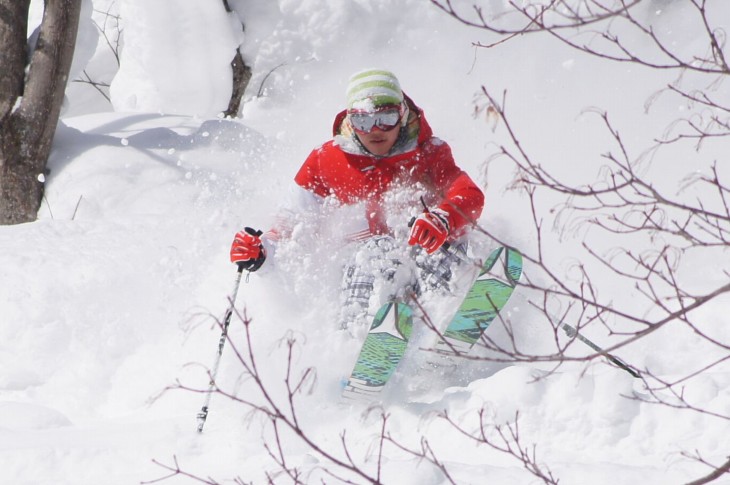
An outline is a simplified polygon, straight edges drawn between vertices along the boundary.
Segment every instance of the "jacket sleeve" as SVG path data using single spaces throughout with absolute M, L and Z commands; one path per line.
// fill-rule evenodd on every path
M 450 230 L 457 235 L 464 226 L 475 223 L 480 216 L 484 205 L 484 195 L 482 191 L 467 174 L 456 165 L 450 147 L 445 142 L 432 138 L 426 151 L 427 161 L 432 168 L 431 177 L 437 191 L 441 197 L 438 207 L 449 214 Z
M 301 187 L 312 192 L 321 197 L 326 197 L 330 195 L 330 191 L 323 183 L 320 177 L 320 155 L 323 147 L 319 147 L 311 152 L 297 173 L 294 178 L 295 182 Z
M 303 217 L 313 219 L 320 213 L 322 206 L 322 199 L 315 194 L 298 186 L 293 186 L 284 196 L 272 226 L 260 237 L 267 253 L 267 262 L 256 272 L 259 276 L 267 274 L 275 267 L 276 253 L 280 242 L 290 238 L 297 222 Z
M 293 179 L 297 185 L 286 197 L 277 215 L 274 224 L 264 235 L 265 239 L 277 243 L 280 239 L 289 237 L 297 214 L 319 211 L 323 197 L 329 196 L 329 191 L 323 183 L 319 175 L 320 171 L 320 154 L 323 147 L 319 147 L 311 152 Z

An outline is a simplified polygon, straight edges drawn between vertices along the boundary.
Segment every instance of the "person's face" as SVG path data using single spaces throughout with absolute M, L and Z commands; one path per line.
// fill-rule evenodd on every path
M 387 131 L 385 131 L 375 126 L 371 132 L 367 133 L 357 133 L 357 135 L 364 147 L 371 153 L 377 156 L 383 156 L 390 152 L 390 151 L 396 142 L 399 134 L 399 126 L 396 126 Z
M 366 149 L 371 153 L 377 156 L 383 156 L 390 152 L 398 138 L 402 112 L 398 106 L 389 106 L 379 109 L 374 112 L 355 112 L 349 113 L 350 121 L 356 133 L 358 138 Z

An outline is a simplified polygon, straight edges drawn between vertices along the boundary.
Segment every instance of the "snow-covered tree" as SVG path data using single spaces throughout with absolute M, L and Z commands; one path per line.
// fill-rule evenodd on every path
M 0 63 L 3 67 L 0 71 L 0 224 L 16 224 L 35 220 L 42 199 L 44 187 L 44 174 L 63 100 L 74 51 L 82 0 L 50 0 L 45 2 L 45 12 L 37 37 L 32 36 L 33 44 L 29 46 L 27 36 L 30 0 L 1 0 L 0 8 Z

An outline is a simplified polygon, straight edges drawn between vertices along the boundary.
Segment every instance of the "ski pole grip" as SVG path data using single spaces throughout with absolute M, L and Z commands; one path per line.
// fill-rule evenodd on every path
M 244 229 L 246 233 L 256 237 L 260 237 L 263 233 L 263 231 L 254 229 L 250 227 L 245 227 Z

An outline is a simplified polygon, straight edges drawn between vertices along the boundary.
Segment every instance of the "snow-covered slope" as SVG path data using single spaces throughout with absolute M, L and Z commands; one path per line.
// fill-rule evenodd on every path
M 296 170 L 311 149 L 329 138 L 332 118 L 342 107 L 347 76 L 362 67 L 381 66 L 396 71 L 406 92 L 424 109 L 437 135 L 449 142 L 460 165 L 485 187 L 488 201 L 482 223 L 518 248 L 532 238 L 527 201 L 505 189 L 512 173 L 506 163 L 492 163 L 488 175 L 484 165 L 502 136 L 483 115 L 472 116 L 482 84 L 496 93 L 506 90 L 508 111 L 520 132 L 530 134 L 524 146 L 572 178 L 589 177 L 596 172 L 604 133 L 598 121 L 581 113 L 590 105 L 611 110 L 617 124 L 627 127 L 627 143 L 638 146 L 662 132 L 678 107 L 661 101 L 646 115 L 643 102 L 672 76 L 621 65 L 599 64 L 548 40 L 527 40 L 494 50 L 476 49 L 470 44 L 485 35 L 462 26 L 422 0 L 339 1 L 327 0 L 232 1 L 247 23 L 243 51 L 255 69 L 241 121 L 216 119 L 227 103 L 230 57 L 239 37 L 236 22 L 219 8 L 201 8 L 195 0 L 175 0 L 174 7 L 138 0 L 117 2 L 125 34 L 120 69 L 112 84 L 113 109 L 96 93 L 75 88 L 56 138 L 44 204 L 37 223 L 0 228 L 0 482 L 11 484 L 122 485 L 154 480 L 170 473 L 152 459 L 202 477 L 260 483 L 276 468 L 262 443 L 276 444 L 267 420 L 239 404 L 215 395 L 204 434 L 195 433 L 195 416 L 204 399 L 200 393 L 164 389 L 178 382 L 204 390 L 220 332 L 214 321 L 223 315 L 236 273 L 227 256 L 232 235 L 244 225 L 267 228 Z M 424 373 L 409 382 L 406 365 L 385 400 L 392 439 L 416 449 L 425 437 L 456 483 L 536 484 L 536 480 L 514 458 L 484 446 L 474 446 L 435 414 L 444 411 L 466 430 L 474 430 L 482 408 L 486 419 L 502 425 L 519 413 L 522 444 L 536 444 L 538 457 L 563 484 L 682 484 L 708 471 L 681 452 L 698 450 L 714 464 L 725 460 L 730 442 L 728 422 L 624 398 L 641 386 L 625 373 L 600 363 L 566 365 L 549 377 L 542 366 L 466 365 L 460 375 L 448 380 Z M 340 435 L 345 429 L 349 452 L 364 468 L 373 471 L 381 426 L 378 413 L 337 402 L 339 382 L 355 360 L 359 342 L 335 330 L 337 267 L 312 274 L 328 251 L 285 252 L 279 270 L 242 284 L 236 308 L 252 319 L 250 329 L 259 371 L 282 406 L 287 397 L 283 382 L 289 361 L 297 374 L 312 366 L 317 372 L 297 406 L 301 427 L 325 449 L 341 454 Z M 680 340 L 669 330 L 654 335 L 650 344 L 623 348 L 621 356 L 638 366 L 649 365 L 669 378 L 700 363 L 689 338 Z M 382 465 L 382 482 L 404 484 L 445 483 L 438 469 L 391 446 Z M 290 461 L 308 471 L 306 482 L 338 482 L 317 468 L 325 459 L 286 432 L 282 445 Z M 730 372 L 719 367 L 690 389 L 713 408 L 728 411 Z M 241 379 L 241 368 L 228 346 L 219 372 L 220 384 L 246 398 L 259 399 L 251 379 Z M 516 334 L 527 350 L 541 349 L 540 332 L 526 316 Z M 554 242 L 555 258 L 569 260 L 576 241 Z M 243 326 L 237 317 L 232 325 L 233 341 L 244 350 Z M 432 387 L 427 399 L 408 403 L 426 383 Z M 94 63 L 103 64 L 110 54 L 99 42 Z M 193 478 L 178 476 L 162 483 L 193 483 Z M 95 9 L 105 11 L 113 2 L 93 1 Z M 287 340 L 295 340 L 293 359 L 287 357 Z M 723 307 L 707 318 L 719 321 Z M 283 281 L 284 270 L 300 269 Z M 598 330 L 592 337 L 610 339 Z

